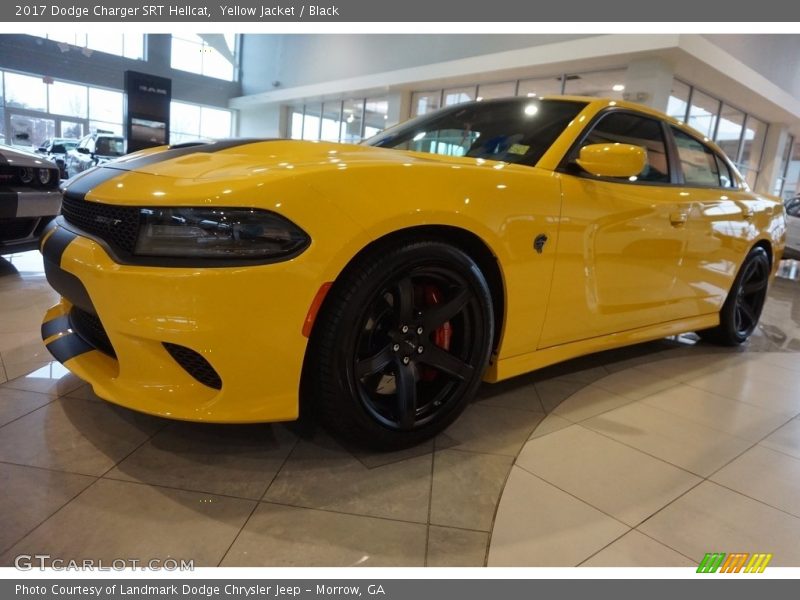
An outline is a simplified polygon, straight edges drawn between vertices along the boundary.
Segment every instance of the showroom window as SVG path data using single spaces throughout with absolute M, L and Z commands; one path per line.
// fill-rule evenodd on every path
M 548 77 L 479 84 L 441 90 L 419 91 L 412 94 L 411 117 L 422 115 L 440 108 L 474 100 L 486 100 L 505 97 L 518 96 L 537 97 L 567 94 L 622 99 L 624 90 L 625 69 L 614 69 L 602 71 L 570 74 L 564 73 Z
M 144 60 L 144 34 L 111 34 L 93 33 L 89 34 L 81 33 L 51 33 L 45 37 L 55 42 L 89 50 L 102 52 L 137 60 Z
M 230 137 L 233 123 L 232 112 L 229 110 L 175 101 L 172 101 L 170 107 L 170 143 L 174 144 L 203 139 L 220 139 Z
M 667 109 L 666 113 L 682 123 L 685 123 L 691 95 L 691 87 L 688 85 L 676 79 L 673 79 L 670 96 L 669 96 Z
M 0 72 L 0 88 L 6 91 L 0 104 L 0 133 L 6 143 L 26 147 L 37 146 L 50 137 L 79 138 L 91 132 L 99 130 L 111 131 L 116 134 L 122 134 L 123 93 L 118 91 L 92 87 L 36 75 L 7 72 Z
M 172 35 L 171 44 L 171 68 L 220 79 L 231 81 L 236 80 L 237 62 L 236 39 L 235 34 L 182 34 Z
M 798 185 L 800 178 L 800 141 L 797 141 L 793 136 L 789 136 L 784 154 L 782 156 L 779 174 L 773 192 L 774 195 L 779 196 L 786 202 L 790 200 L 800 193 L 800 186 Z
M 332 142 L 357 143 L 378 133 L 385 128 L 388 117 L 388 100 L 384 98 L 358 98 L 341 101 L 330 101 L 322 103 L 308 103 L 304 105 L 295 105 L 290 108 L 288 137 L 292 139 L 319 140 Z

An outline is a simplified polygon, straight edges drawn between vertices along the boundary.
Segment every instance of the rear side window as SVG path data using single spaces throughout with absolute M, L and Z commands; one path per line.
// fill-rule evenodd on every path
M 711 149 L 687 134 L 677 129 L 672 129 L 677 148 L 679 161 L 685 184 L 689 186 L 712 187 L 733 187 L 733 179 L 729 169 L 722 159 Z
M 660 121 L 627 113 L 614 112 L 605 116 L 596 124 L 583 143 L 583 145 L 607 143 L 622 143 L 644 147 L 647 151 L 647 163 L 644 169 L 637 177 L 637 181 L 670 183 L 669 167 L 663 130 Z M 622 181 L 629 181 L 629 178 L 618 178 Z

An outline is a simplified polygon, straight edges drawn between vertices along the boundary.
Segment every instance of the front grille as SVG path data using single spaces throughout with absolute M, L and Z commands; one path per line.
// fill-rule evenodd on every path
M 116 354 L 105 330 L 100 320 L 97 316 L 82 310 L 76 306 L 72 306 L 69 315 L 71 329 L 80 337 L 89 344 L 98 350 L 116 359 Z
M 175 344 L 163 342 L 164 347 L 176 362 L 194 378 L 201 383 L 214 389 L 221 389 L 222 383 L 220 376 L 205 358 L 197 352 L 189 348 Z
M 80 228 L 90 234 L 94 234 L 112 246 L 129 253 L 133 253 L 138 235 L 140 210 L 136 207 L 129 207 L 105 204 L 73 198 L 66 192 L 62 204 L 62 213 L 66 221 Z

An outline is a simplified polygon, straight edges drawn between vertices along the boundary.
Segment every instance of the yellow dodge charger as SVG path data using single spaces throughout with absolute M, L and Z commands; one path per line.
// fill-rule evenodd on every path
M 45 315 L 41 334 L 50 352 L 108 401 L 163 417 L 206 422 L 261 422 L 295 420 L 302 404 L 340 433 L 374 446 L 400 447 L 431 437 L 456 419 L 482 381 L 495 382 L 582 354 L 689 331 L 719 344 L 739 344 L 753 332 L 784 246 L 785 218 L 781 203 L 752 192 L 720 149 L 696 132 L 663 115 L 635 104 L 578 97 L 518 98 L 462 104 L 408 121 L 359 145 L 248 139 L 175 145 L 132 154 L 71 179 L 64 190 L 63 213 L 41 238 L 47 278 L 63 299 Z

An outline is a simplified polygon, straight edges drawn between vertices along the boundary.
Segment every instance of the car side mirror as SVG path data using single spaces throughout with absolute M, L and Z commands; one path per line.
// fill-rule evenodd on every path
M 77 146 L 76 151 L 82 154 L 90 154 L 89 150 L 87 148 L 83 147 L 78 147 Z
M 640 146 L 620 143 L 603 143 L 586 145 L 580 149 L 579 158 L 575 161 L 581 168 L 593 175 L 600 177 L 631 177 L 639 175 L 645 169 L 647 158 L 646 149 Z

